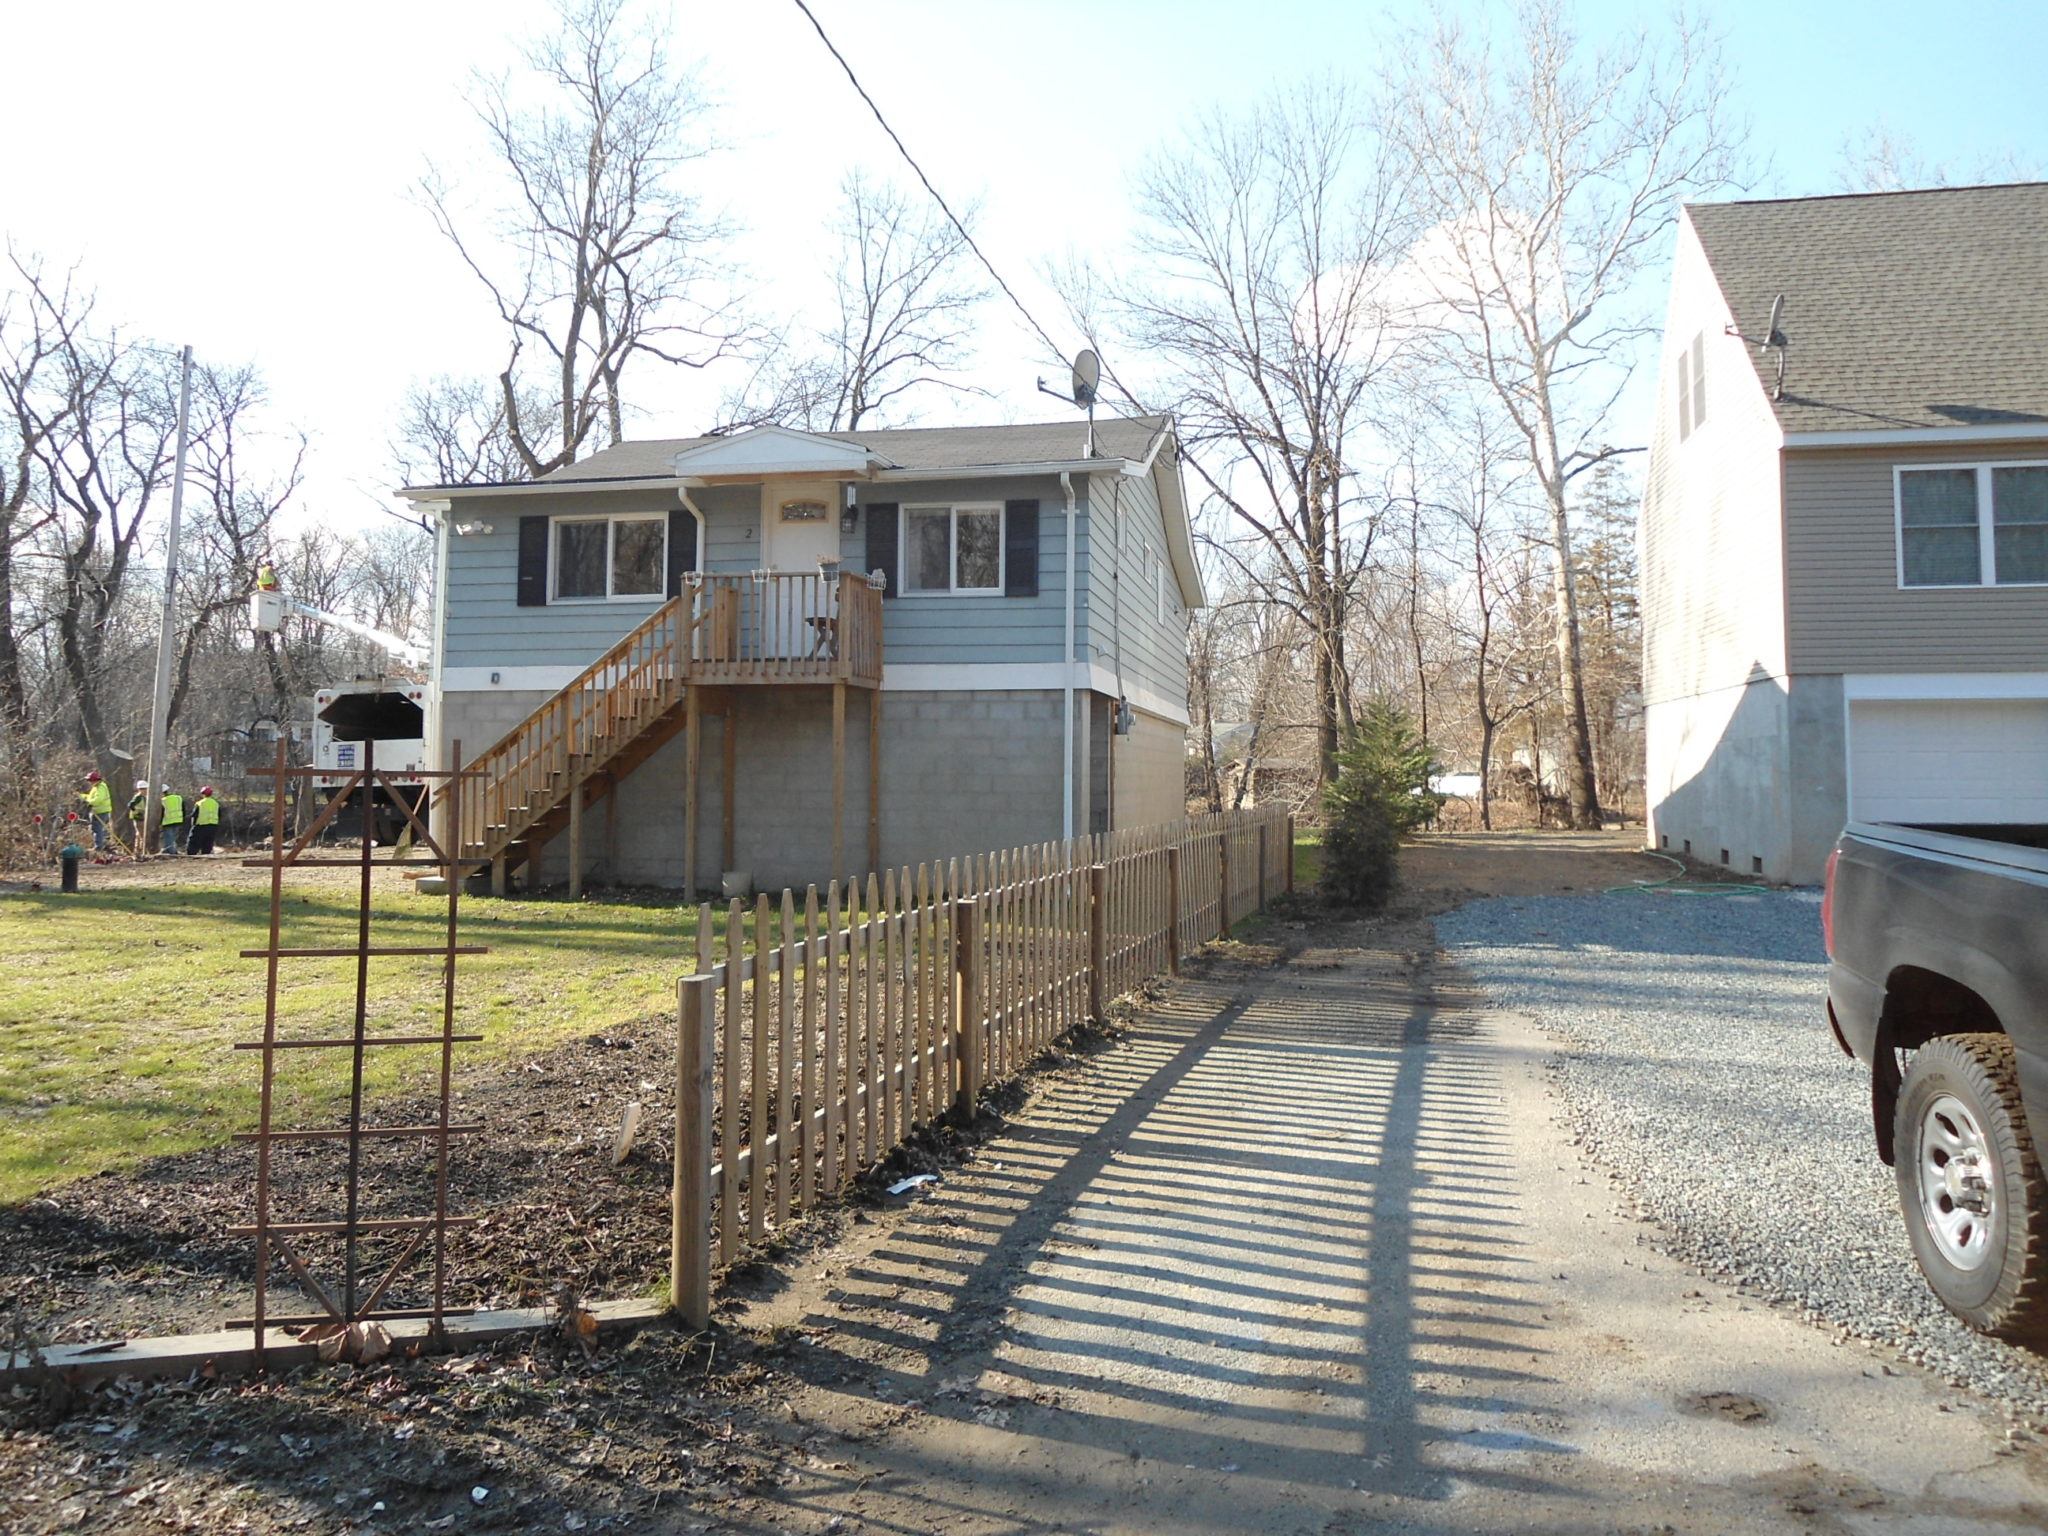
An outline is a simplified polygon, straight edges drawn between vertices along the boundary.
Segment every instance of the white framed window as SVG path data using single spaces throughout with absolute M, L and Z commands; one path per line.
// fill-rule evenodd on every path
M 941 506 L 906 506 L 903 511 L 902 538 L 903 591 L 907 594 L 1001 594 L 1004 589 L 1003 509 L 1000 503 Z
M 1698 332 L 1688 348 L 1681 352 L 1677 365 L 1678 420 L 1680 441 L 1684 441 L 1705 419 L 1706 403 L 1705 352 L 1704 346 L 1705 332 Z
M 1895 467 L 1894 474 L 1898 584 L 1902 587 L 1959 587 L 2004 585 L 2048 585 L 2048 462 Z
M 666 586 L 668 517 L 664 512 L 603 517 L 562 517 L 553 519 L 550 530 L 550 601 L 661 598 Z

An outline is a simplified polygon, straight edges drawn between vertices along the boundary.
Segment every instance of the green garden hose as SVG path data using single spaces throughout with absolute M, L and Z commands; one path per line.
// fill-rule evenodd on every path
M 1638 880 L 1626 885 L 1605 888 L 1603 894 L 1652 892 L 1690 896 L 1707 896 L 1769 893 L 1773 887 L 1752 883 L 1687 881 L 1681 878 L 1687 871 L 1682 861 L 1668 855 L 1645 849 L 1643 854 L 1672 864 L 1679 871 L 1676 875 L 1657 880 Z

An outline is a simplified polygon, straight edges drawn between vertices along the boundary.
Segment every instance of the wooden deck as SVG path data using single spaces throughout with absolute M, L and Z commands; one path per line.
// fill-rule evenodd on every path
M 506 864 L 531 857 L 550 836 L 567 829 L 578 845 L 583 811 L 682 729 L 704 712 L 703 691 L 765 686 L 834 686 L 834 746 L 843 754 L 845 689 L 879 690 L 883 674 L 882 592 L 864 576 L 760 572 L 739 576 L 689 574 L 682 594 L 666 603 L 506 735 L 463 765 L 482 776 L 470 781 L 461 798 L 460 857 L 492 859 L 495 883 L 502 885 Z M 689 794 L 694 814 L 696 753 L 692 750 Z

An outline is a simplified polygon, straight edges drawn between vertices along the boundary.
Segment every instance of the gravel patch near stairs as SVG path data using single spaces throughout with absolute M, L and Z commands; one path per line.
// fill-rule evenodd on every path
M 1839 1052 L 1824 1019 L 1825 972 L 1816 892 L 1727 896 L 1619 894 L 1483 900 L 1437 919 L 1439 942 L 1497 1006 L 1531 1015 L 1562 1040 L 1551 1077 L 1579 1146 L 1608 1171 L 1639 1215 L 1663 1228 L 1660 1247 L 1747 1292 L 1799 1311 L 1812 1323 L 1891 1346 L 1951 1381 L 2030 1416 L 2048 1419 L 2048 1358 L 1976 1335 L 1950 1316 L 1926 1287 L 1909 1252 L 1891 1173 L 1872 1148 L 1866 1070 Z

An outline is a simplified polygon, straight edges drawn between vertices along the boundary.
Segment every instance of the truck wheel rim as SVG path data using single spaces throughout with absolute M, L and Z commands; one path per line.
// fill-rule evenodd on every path
M 1990 1142 L 1972 1109 L 1953 1095 L 1942 1095 L 1931 1101 L 1922 1115 L 1919 1139 L 1920 1199 L 1924 1221 L 1945 1259 L 1957 1269 L 1974 1270 L 1990 1257 L 1993 1228 L 1997 1217 L 1998 1179 Z

